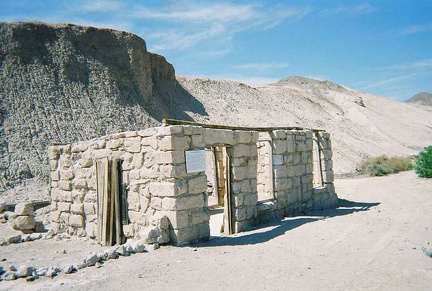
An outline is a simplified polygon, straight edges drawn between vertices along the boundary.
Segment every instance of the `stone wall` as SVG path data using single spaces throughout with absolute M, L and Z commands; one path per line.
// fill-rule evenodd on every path
M 333 174 L 331 158 L 330 135 L 324 132 L 316 134 L 320 145 L 322 167 L 325 184 L 317 189 L 313 187 L 313 160 L 314 155 L 313 148 L 313 132 L 308 130 L 292 130 L 286 131 L 280 130 L 276 130 L 271 132 L 273 175 L 273 187 L 274 199 L 257 205 L 259 223 L 266 222 L 276 217 L 281 218 L 285 216 L 297 215 L 309 212 L 315 210 L 337 206 L 338 200 L 334 190 L 333 181 Z
M 169 230 L 169 240 L 178 245 L 197 240 L 208 239 L 210 235 L 207 184 L 208 178 L 204 172 L 187 173 L 186 168 L 185 150 L 202 150 L 206 147 L 217 146 L 224 146 L 229 157 L 230 179 L 232 231 L 236 233 L 275 217 L 293 215 L 337 205 L 337 197 L 334 191 L 329 134 L 324 132 L 316 134 L 319 143 L 324 182 L 322 187 L 313 188 L 313 132 L 306 130 L 276 130 L 271 132 L 266 143 L 271 147 L 267 156 L 261 157 L 259 135 L 257 131 L 248 131 L 204 128 L 199 126 L 178 126 L 153 127 L 142 131 L 127 132 L 111 135 L 88 141 L 65 145 L 53 145 L 49 147 L 51 174 L 52 224 L 54 231 L 67 230 L 70 234 L 83 235 L 95 238 L 97 229 L 96 222 L 97 198 L 95 161 L 99 159 L 122 159 L 122 176 L 127 195 L 129 224 L 122 227 L 126 237 L 141 238 L 149 235 L 153 228 L 160 225 L 163 218 L 167 218 Z M 265 183 L 266 176 L 260 176 L 262 166 L 258 166 L 258 160 L 262 164 L 270 166 L 266 159 L 271 160 L 273 181 L 268 183 L 267 188 L 273 184 L 272 194 L 266 201 L 258 201 L 257 176 Z M 164 239 L 156 242 L 168 242 Z

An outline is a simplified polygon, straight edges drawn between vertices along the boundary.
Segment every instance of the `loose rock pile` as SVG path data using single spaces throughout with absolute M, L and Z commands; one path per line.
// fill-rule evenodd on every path
M 4 224 L 10 222 L 13 229 L 20 231 L 24 234 L 13 234 L 9 236 L 5 237 L 0 237 L 0 247 L 8 244 L 25 242 L 37 240 L 43 237 L 42 234 L 45 230 L 43 223 L 35 220 L 34 207 L 32 203 L 20 203 L 15 206 L 14 212 L 8 211 L 8 206 L 4 202 L 0 204 L 0 222 Z M 52 234 L 48 233 L 44 237 L 48 237 Z
M 92 266 L 98 267 L 102 267 L 104 262 L 113 259 L 117 259 L 121 256 L 129 256 L 133 254 L 146 252 L 146 245 L 138 240 L 133 242 L 119 246 L 115 246 L 100 252 L 91 253 L 85 257 L 81 263 L 73 264 L 69 264 L 62 267 L 56 266 L 52 266 L 37 268 L 30 266 L 24 266 L 16 267 L 12 265 L 5 269 L 4 267 L 0 265 L 0 281 L 4 280 L 6 281 L 15 280 L 20 278 L 24 278 L 28 281 L 33 281 L 41 277 L 45 277 L 52 278 L 62 272 L 66 274 L 74 273 L 81 269 Z

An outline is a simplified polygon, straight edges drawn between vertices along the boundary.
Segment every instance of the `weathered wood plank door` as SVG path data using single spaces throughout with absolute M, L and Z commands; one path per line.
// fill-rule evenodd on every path
M 122 197 L 121 188 L 123 190 L 121 178 L 121 161 L 117 160 L 109 160 L 106 158 L 96 161 L 97 197 L 97 240 L 101 245 L 108 246 L 117 245 L 121 244 L 123 239 L 122 221 L 128 220 L 121 217 L 121 213 L 126 211 L 121 209 L 127 206 L 121 203 L 120 195 Z

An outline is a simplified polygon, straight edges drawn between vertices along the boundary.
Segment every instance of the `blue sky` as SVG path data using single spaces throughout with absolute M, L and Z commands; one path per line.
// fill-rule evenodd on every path
M 174 66 L 177 74 L 183 75 L 237 80 L 250 84 L 272 83 L 291 75 L 297 75 L 331 81 L 362 91 L 399 100 L 405 100 L 419 92 L 432 92 L 432 0 L 411 0 L 339 1 L 335 0 L 317 1 L 300 0 L 286 1 L 195 1 L 153 0 L 143 1 L 121 0 L 1 0 L 0 5 L 0 21 L 35 20 L 53 23 L 71 23 L 124 30 L 138 34 L 146 40 L 148 50 L 164 55 Z

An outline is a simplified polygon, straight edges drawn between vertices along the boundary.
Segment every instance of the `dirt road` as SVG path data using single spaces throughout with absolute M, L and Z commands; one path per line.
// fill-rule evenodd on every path
M 432 259 L 424 254 L 420 248 L 432 249 L 432 179 L 419 179 L 412 171 L 387 177 L 373 178 L 345 179 L 336 181 L 337 192 L 341 201 L 341 207 L 307 216 L 290 218 L 270 224 L 253 231 L 234 236 L 218 238 L 199 245 L 180 248 L 167 246 L 157 250 L 109 261 L 100 268 L 90 267 L 69 275 L 62 273 L 53 279 L 44 278 L 28 283 L 23 279 L 7 282 L 0 282 L 0 289 L 27 290 L 128 290 L 265 290 L 357 290 L 361 289 L 392 290 L 432 290 Z M 8 259 L 0 264 L 7 268 L 7 263 L 12 262 L 17 266 L 25 263 L 32 255 L 34 264 L 62 264 L 68 259 L 71 264 L 84 257 L 88 250 L 99 248 L 88 241 L 76 240 L 61 242 L 50 240 L 0 247 L 1 256 Z M 63 249 L 68 251 L 61 255 Z

